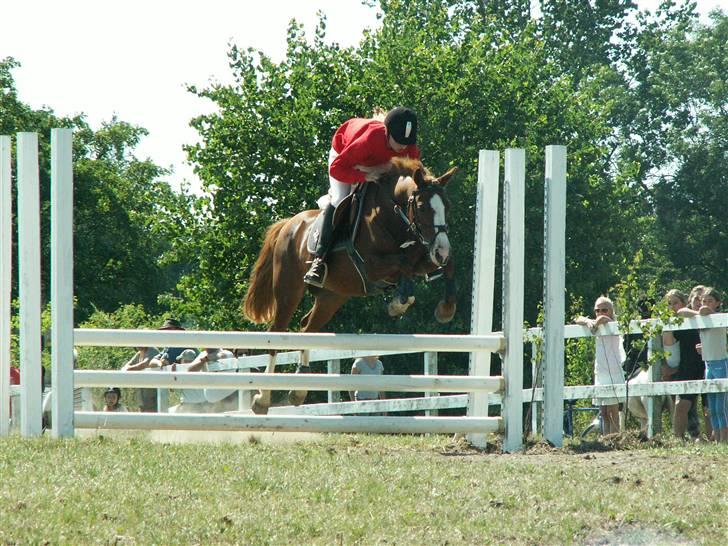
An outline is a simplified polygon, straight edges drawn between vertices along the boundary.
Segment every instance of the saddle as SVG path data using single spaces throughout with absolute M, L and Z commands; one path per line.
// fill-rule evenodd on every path
M 370 183 L 366 182 L 361 184 L 336 207 L 333 219 L 333 241 L 329 253 L 345 251 L 352 263 L 360 279 L 364 293 L 368 295 L 380 293 L 397 285 L 384 281 L 373 282 L 368 279 L 365 270 L 365 260 L 354 246 L 354 242 L 359 231 L 363 214 L 363 205 L 367 190 Z M 321 232 L 321 227 L 323 220 L 323 213 L 319 214 L 309 228 L 307 236 L 307 250 L 313 254 L 316 249 Z

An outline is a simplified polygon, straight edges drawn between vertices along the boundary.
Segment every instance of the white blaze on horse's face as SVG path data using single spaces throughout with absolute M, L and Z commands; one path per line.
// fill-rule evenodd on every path
M 433 263 L 439 266 L 443 266 L 448 262 L 450 255 L 450 245 L 448 236 L 445 231 L 440 231 L 436 236 L 430 248 L 430 257 Z M 434 213 L 433 222 L 435 226 L 446 226 L 445 205 L 441 196 L 435 193 L 430 200 L 430 205 Z

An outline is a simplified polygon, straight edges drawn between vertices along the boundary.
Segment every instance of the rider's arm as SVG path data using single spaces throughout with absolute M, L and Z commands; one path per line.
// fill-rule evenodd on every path
M 341 182 L 353 184 L 365 181 L 365 173 L 355 168 L 355 165 L 362 164 L 366 164 L 371 145 L 365 138 L 360 138 L 347 145 L 332 162 L 329 171 L 331 177 Z

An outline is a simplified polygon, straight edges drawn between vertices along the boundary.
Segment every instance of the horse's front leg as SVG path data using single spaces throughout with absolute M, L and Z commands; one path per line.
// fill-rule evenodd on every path
M 451 259 L 444 268 L 445 286 L 445 292 L 444 299 L 439 302 L 435 309 L 435 318 L 440 323 L 445 323 L 449 322 L 453 319 L 456 309 L 457 296 L 456 291 L 454 262 Z
M 310 364 L 310 350 L 302 350 L 301 353 L 299 365 L 297 366 L 296 373 L 311 373 Z M 307 395 L 307 390 L 291 390 L 288 394 L 289 403 L 295 406 L 303 404 Z

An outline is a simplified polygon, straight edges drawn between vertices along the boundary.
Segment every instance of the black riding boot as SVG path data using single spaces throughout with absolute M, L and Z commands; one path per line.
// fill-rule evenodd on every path
M 332 204 L 328 204 L 323 213 L 323 221 L 314 259 L 309 270 L 304 277 L 304 283 L 321 288 L 324 286 L 327 274 L 327 266 L 325 259 L 331 243 L 333 231 L 333 219 L 335 208 Z

